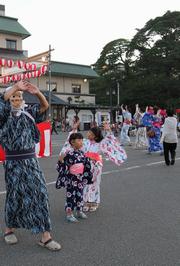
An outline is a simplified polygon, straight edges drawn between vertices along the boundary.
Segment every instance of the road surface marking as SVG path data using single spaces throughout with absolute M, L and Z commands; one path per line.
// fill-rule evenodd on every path
M 137 165 L 129 167 L 118 169 L 110 171 L 103 172 L 102 175 L 106 175 L 114 173 L 118 173 L 120 171 L 126 171 L 135 169 L 144 167 L 145 166 L 149 166 L 156 165 L 164 163 L 164 161 L 157 161 L 159 162 L 155 162 L 146 164 L 139 166 L 141 165 Z M 47 186 L 52 185 L 53 185 L 57 182 L 55 181 L 50 182 L 46 183 Z M 6 191 L 0 191 L 0 196 L 6 194 Z M 58 155 L 52 155 L 52 157 L 56 157 Z M 176 158 L 176 160 L 180 160 L 180 156 L 179 158 Z

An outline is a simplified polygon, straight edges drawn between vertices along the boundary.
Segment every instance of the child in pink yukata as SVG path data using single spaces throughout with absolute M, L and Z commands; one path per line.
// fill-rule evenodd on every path
M 84 187 L 83 194 L 84 206 L 83 211 L 96 211 L 99 206 L 100 202 L 100 187 L 103 163 L 101 153 L 102 153 L 109 159 L 115 163 L 115 164 L 120 165 L 127 159 L 126 151 L 121 147 L 119 142 L 117 138 L 113 135 L 107 122 L 104 125 L 104 129 L 106 132 L 105 138 L 102 133 L 100 128 L 96 127 L 92 127 L 87 133 L 87 138 L 83 140 L 83 144 L 81 149 L 90 160 L 91 162 L 91 169 L 93 176 L 93 184 L 88 184 Z M 61 150 L 60 155 L 67 153 L 70 148 L 68 142 L 66 142 Z M 68 135 L 71 136 L 72 132 L 76 131 L 76 127 L 74 127 L 73 131 Z

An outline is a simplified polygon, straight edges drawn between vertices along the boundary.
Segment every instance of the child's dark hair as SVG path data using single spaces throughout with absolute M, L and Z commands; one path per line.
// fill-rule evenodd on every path
M 171 117 L 175 114 L 173 109 L 167 109 L 166 113 L 168 114 L 166 115 Z
M 97 143 L 101 142 L 101 140 L 105 137 L 103 137 L 101 129 L 97 127 L 93 127 L 89 129 L 91 130 L 90 131 L 95 135 L 95 140 Z
M 73 141 L 77 139 L 83 139 L 83 135 L 80 133 L 72 133 L 69 138 L 69 143 L 72 144 L 72 140 Z

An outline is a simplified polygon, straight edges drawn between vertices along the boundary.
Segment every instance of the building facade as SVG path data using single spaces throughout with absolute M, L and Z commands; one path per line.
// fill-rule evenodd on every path
M 44 94 L 49 102 L 50 106 L 49 119 L 53 118 L 59 120 L 68 118 L 71 124 L 74 116 L 76 115 L 80 118 L 82 130 L 85 124 L 86 126 L 96 120 L 96 122 L 100 121 L 99 117 L 99 113 L 103 113 L 104 118 L 109 116 L 107 111 L 100 110 L 100 107 L 96 106 L 95 99 L 95 94 L 89 94 L 89 82 L 90 80 L 98 77 L 97 73 L 90 66 L 84 65 L 53 61 L 49 61 L 48 67 L 49 70 L 46 74 L 36 78 L 29 79 L 33 84 L 37 85 Z M 5 15 L 5 6 L 0 4 L 0 58 L 16 60 L 23 60 L 24 62 L 33 61 L 42 56 L 40 54 L 30 58 L 28 56 L 28 51 L 23 50 L 23 40 L 32 35 L 19 23 L 17 18 L 9 17 Z M 1 66 L 0 71 L 1 77 L 5 72 L 5 68 Z M 0 84 L 0 93 L 4 90 L 5 84 Z M 26 95 L 26 101 L 28 101 L 28 97 Z M 9 86 L 9 84 L 5 85 Z

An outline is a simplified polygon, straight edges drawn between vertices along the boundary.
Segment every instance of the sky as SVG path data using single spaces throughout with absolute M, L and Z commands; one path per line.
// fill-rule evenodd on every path
M 0 0 L 0 4 L 5 6 L 5 15 L 11 17 L 17 18 L 19 23 L 32 35 L 23 41 L 23 50 L 27 50 L 29 56 L 31 56 L 47 51 L 50 45 L 53 50 L 51 56 L 53 61 L 72 63 L 86 65 L 94 64 L 98 59 L 105 45 L 110 42 L 119 38 L 123 38 L 131 40 L 136 33 L 136 29 L 144 27 L 147 21 L 163 15 L 168 11 L 180 11 L 180 0 L 92 0 L 53 0 L 49 1 L 41 0 Z

